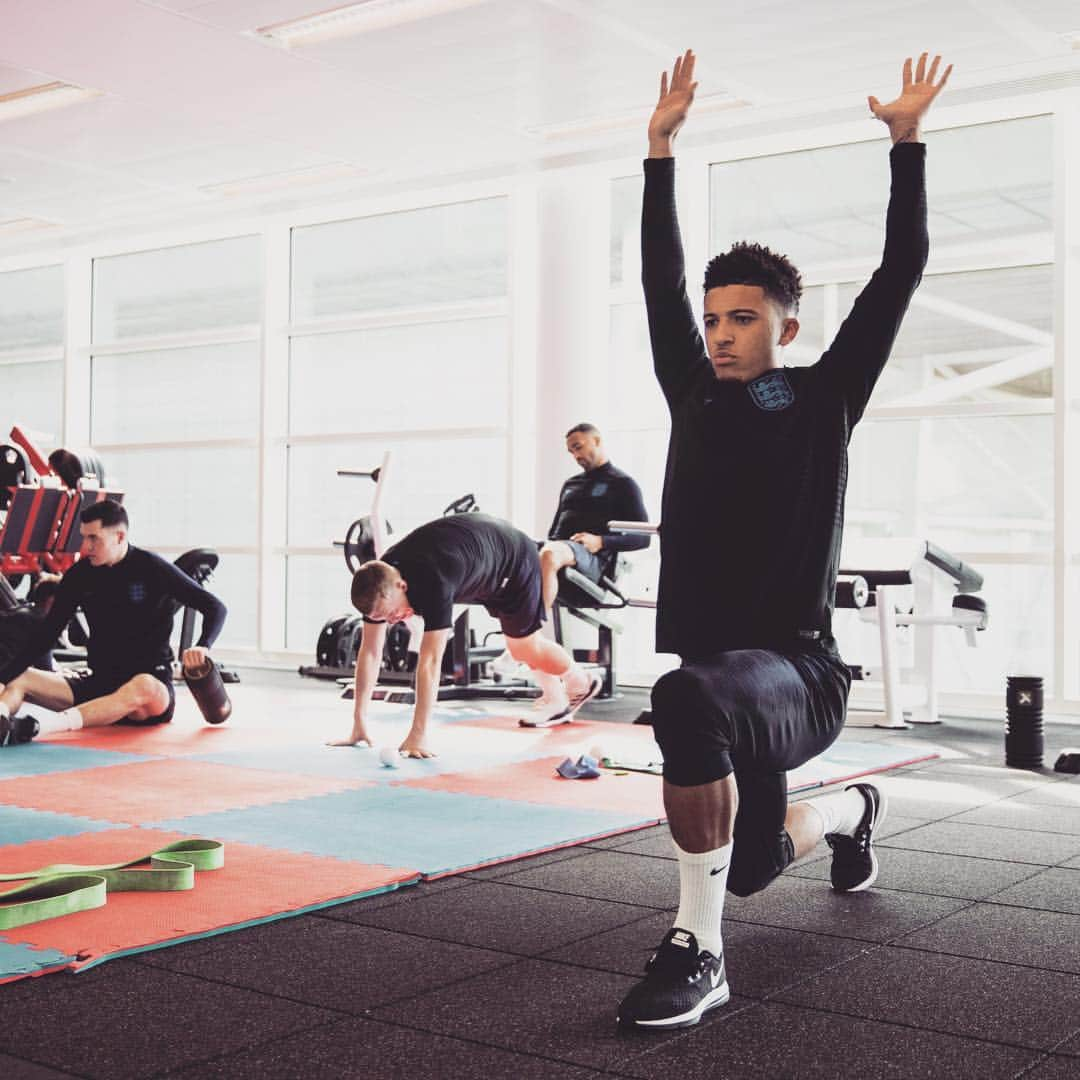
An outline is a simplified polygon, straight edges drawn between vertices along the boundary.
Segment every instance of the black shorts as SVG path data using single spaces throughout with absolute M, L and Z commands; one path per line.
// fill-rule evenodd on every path
M 516 560 L 513 573 L 484 604 L 489 613 L 499 621 L 504 636 L 508 638 L 525 638 L 539 630 L 545 621 L 546 614 L 543 603 L 539 553 L 535 543 L 522 535 L 526 542 L 520 545 L 520 554 Z
M 107 696 L 113 693 L 140 672 L 135 672 L 124 676 L 116 675 L 98 675 L 91 671 L 68 673 L 64 677 L 70 687 L 76 707 L 88 701 Z M 170 667 L 163 665 L 146 672 L 159 680 L 168 690 L 169 704 L 160 715 L 140 720 L 125 717 L 116 724 L 132 726 L 151 726 L 171 721 L 175 707 L 175 694 Z
M 729 888 L 743 896 L 765 886 L 792 860 L 792 845 L 784 826 L 787 809 L 787 772 L 818 755 L 834 742 L 844 725 L 851 672 L 837 656 L 822 652 L 785 652 L 751 649 L 725 652 L 709 660 L 690 662 L 660 678 L 652 691 L 652 717 L 654 732 L 663 752 L 665 780 L 677 786 L 701 786 L 734 774 L 739 796 Z

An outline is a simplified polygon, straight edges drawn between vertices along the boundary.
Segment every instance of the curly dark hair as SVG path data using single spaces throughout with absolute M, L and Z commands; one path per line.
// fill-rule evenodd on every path
M 801 274 L 787 258 L 758 243 L 736 242 L 726 253 L 713 257 L 706 266 L 703 288 L 705 292 L 716 287 L 734 284 L 761 286 L 767 296 L 777 302 L 787 311 L 797 313 L 802 292 Z

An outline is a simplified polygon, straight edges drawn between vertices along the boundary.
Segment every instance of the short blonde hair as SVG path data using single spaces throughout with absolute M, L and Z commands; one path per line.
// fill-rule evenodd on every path
M 390 564 L 377 560 L 372 560 L 361 565 L 354 574 L 351 590 L 351 599 L 354 606 L 364 615 L 370 615 L 380 599 L 388 599 L 392 596 L 394 586 L 400 578 L 400 572 Z

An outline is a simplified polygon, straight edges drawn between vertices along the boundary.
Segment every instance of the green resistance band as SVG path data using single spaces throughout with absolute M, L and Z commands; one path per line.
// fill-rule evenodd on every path
M 0 875 L 0 882 L 31 879 L 28 883 L 0 894 L 0 931 L 103 906 L 108 891 L 151 891 L 156 892 L 189 890 L 194 887 L 196 870 L 215 870 L 224 866 L 224 845 L 216 840 L 190 839 L 176 842 L 149 854 L 127 862 L 100 866 L 57 864 L 26 872 Z

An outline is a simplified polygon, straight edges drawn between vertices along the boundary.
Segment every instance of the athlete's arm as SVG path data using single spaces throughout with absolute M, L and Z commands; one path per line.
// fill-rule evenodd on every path
M 662 73 L 659 98 L 648 128 L 649 153 L 644 165 L 645 178 L 642 218 L 642 276 L 655 372 L 669 402 L 678 397 L 689 376 L 708 363 L 696 319 L 686 293 L 685 262 L 675 203 L 673 140 L 686 119 L 697 85 L 693 80 L 695 57 L 690 50 L 674 64 L 670 85 L 667 72 Z
M 412 726 L 405 740 L 398 749 L 406 756 L 414 758 L 429 758 L 436 755 L 426 745 L 427 730 L 437 697 L 443 655 L 450 632 L 449 628 L 425 631 L 422 639 L 415 677 L 416 700 Z
M 901 95 L 885 106 L 872 96 L 868 100 L 872 113 L 888 125 L 894 148 L 890 151 L 891 189 L 886 219 L 886 238 L 881 262 L 817 367 L 844 397 L 850 426 L 858 421 L 889 355 L 913 293 L 921 279 L 929 249 L 925 185 L 925 146 L 920 142 L 922 118 L 948 78 L 951 65 L 935 84 L 940 57 L 935 58 L 927 72 L 924 53 L 913 76 L 911 59 L 905 62 Z
M 357 655 L 354 678 L 354 702 L 352 731 L 347 739 L 330 741 L 329 746 L 350 746 L 365 743 L 371 746 L 371 740 L 366 729 L 366 717 L 373 691 L 378 681 L 387 629 L 385 623 L 364 621 L 362 628 L 362 637 Z

